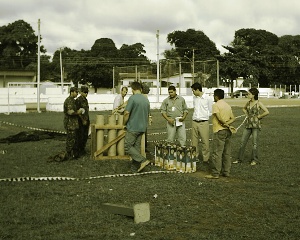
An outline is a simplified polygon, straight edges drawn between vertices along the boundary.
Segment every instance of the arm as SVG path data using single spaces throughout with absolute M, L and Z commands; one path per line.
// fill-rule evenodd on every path
M 230 119 L 226 121 L 227 120 L 222 119 L 222 118 L 219 112 L 215 113 L 216 116 L 221 125 L 228 128 L 230 127 L 230 124 L 234 122 L 236 118 L 235 117 L 232 111 L 231 110 Z
M 259 105 L 260 107 L 263 111 L 264 112 L 258 115 L 258 119 L 261 119 L 269 114 L 269 112 L 267 108 L 262 104 L 264 103 L 259 102 Z
M 126 111 L 124 111 L 123 124 L 126 125 L 129 119 L 130 112 Z
M 179 119 L 180 122 L 183 122 L 188 114 L 188 110 L 185 100 L 183 99 L 182 107 L 183 109 L 183 114 L 182 118 Z
M 242 110 L 246 116 L 247 117 L 248 117 L 247 108 L 248 103 L 246 103 L 243 108 Z
M 162 116 L 166 119 L 169 124 L 174 125 L 175 120 L 171 118 L 168 117 L 166 113 L 162 112 Z
M 188 114 L 188 112 L 184 112 L 183 115 L 183 117 L 178 120 L 181 122 L 183 122 L 186 118 L 186 117 Z

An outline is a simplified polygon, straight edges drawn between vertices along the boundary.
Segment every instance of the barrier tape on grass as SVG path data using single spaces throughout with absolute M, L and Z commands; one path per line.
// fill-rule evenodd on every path
M 38 128 L 26 126 L 21 125 L 8 122 L 4 121 L 0 121 L 0 123 L 6 124 L 7 125 L 14 126 L 22 128 L 24 128 L 32 130 L 48 132 L 57 133 L 66 134 L 66 132 L 62 131 L 53 130 Z M 160 132 L 158 133 L 148 133 L 149 136 L 156 135 L 160 135 L 168 133 L 166 132 Z M 246 119 L 247 118 L 245 118 L 241 125 L 236 129 L 238 129 L 242 126 Z M 239 115 L 241 116 L 237 116 L 236 119 L 240 118 L 241 117 L 246 116 L 244 115 Z M 187 128 L 189 129 L 185 129 L 187 130 L 191 130 L 191 128 Z
M 0 182 L 16 182 L 35 181 L 76 181 L 89 180 L 105 178 L 109 178 L 128 177 L 137 176 L 155 174 L 170 174 L 179 173 L 181 172 L 171 171 L 150 171 L 148 172 L 135 173 L 121 174 L 113 174 L 98 176 L 82 178 L 66 177 L 24 177 L 8 178 L 4 178 L 0 179 Z
M 26 126 L 21 125 L 8 122 L 4 121 L 0 121 L 0 123 L 12 126 L 23 128 L 33 130 L 47 132 L 57 133 L 66 134 L 66 132 L 62 131 L 53 130 L 38 128 Z
M 88 180 L 104 178 L 123 177 L 138 176 L 143 175 L 167 173 L 180 173 L 176 171 L 149 171 L 149 172 L 122 174 L 105 175 L 92 177 L 83 178 L 63 177 L 26 177 L 8 178 L 4 178 L 0 179 L 0 182 L 15 182 L 34 181 L 75 181 Z M 50 132 L 57 133 L 61 133 L 65 134 L 65 132 L 60 131 L 56 131 L 45 129 L 29 127 L 11 123 L 4 121 L 0 121 L 1 123 L 5 124 L 33 130 Z M 246 116 L 245 118 L 241 124 L 237 127 L 237 130 L 243 125 L 247 118 Z M 154 133 L 148 135 L 153 135 L 166 134 L 166 132 L 162 132 L 160 133 Z M 235 118 L 239 118 L 246 115 L 242 115 L 237 117 Z M 192 129 L 188 129 L 186 130 L 190 130 Z

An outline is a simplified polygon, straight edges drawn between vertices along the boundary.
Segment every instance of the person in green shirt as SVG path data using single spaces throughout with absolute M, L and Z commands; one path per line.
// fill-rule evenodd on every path
M 125 108 L 124 115 L 124 124 L 126 127 L 127 131 L 126 131 L 124 147 L 126 151 L 132 159 L 132 163 L 131 170 L 133 172 L 139 172 L 143 170 L 150 162 L 150 161 L 145 158 L 141 153 L 141 145 L 142 135 L 145 133 L 148 126 L 148 120 L 150 112 L 150 105 L 149 101 L 142 93 L 142 88 L 140 82 L 133 82 L 131 85 L 133 95 L 129 97 L 128 102 Z

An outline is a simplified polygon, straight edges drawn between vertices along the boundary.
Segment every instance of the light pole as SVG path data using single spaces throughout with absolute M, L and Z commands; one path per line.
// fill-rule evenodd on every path
M 60 48 L 60 65 L 61 79 L 61 89 L 63 95 L 63 73 L 62 58 L 62 50 L 64 49 Z
M 193 51 L 193 56 L 192 60 L 185 55 L 183 56 L 186 58 L 191 62 L 192 72 L 192 85 L 194 82 L 194 48 Z

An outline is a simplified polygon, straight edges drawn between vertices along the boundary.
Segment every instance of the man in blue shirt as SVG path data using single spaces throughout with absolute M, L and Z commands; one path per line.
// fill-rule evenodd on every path
M 127 130 L 125 137 L 125 151 L 131 156 L 132 160 L 132 165 L 131 170 L 134 172 L 139 172 L 145 168 L 145 167 L 151 162 L 141 155 L 141 143 L 142 135 L 145 133 L 148 126 L 148 120 L 150 112 L 150 104 L 148 99 L 142 94 L 142 90 L 140 82 L 132 82 L 131 86 L 133 94 L 128 100 L 124 113 L 124 124 Z

